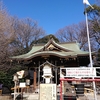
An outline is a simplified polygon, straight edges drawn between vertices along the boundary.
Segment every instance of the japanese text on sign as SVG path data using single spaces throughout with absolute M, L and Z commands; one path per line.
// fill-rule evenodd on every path
M 96 69 L 94 68 L 61 68 L 61 72 L 62 72 L 66 73 L 64 75 L 64 77 L 96 77 Z

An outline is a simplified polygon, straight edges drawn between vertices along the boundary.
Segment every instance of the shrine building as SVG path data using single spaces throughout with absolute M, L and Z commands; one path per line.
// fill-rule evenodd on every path
M 47 65 L 51 67 L 53 77 L 51 79 L 52 82 L 58 84 L 59 84 L 59 80 L 60 68 L 64 68 L 71 67 L 69 68 L 78 67 L 84 67 L 82 66 L 88 67 L 89 63 L 90 63 L 89 56 L 89 52 L 85 51 L 83 51 L 81 50 L 79 45 L 76 41 L 74 42 L 61 43 L 57 43 L 52 39 L 51 39 L 45 44 L 35 44 L 29 52 L 25 54 L 17 56 L 12 57 L 11 59 L 14 61 L 18 61 L 22 63 L 26 66 L 27 66 L 29 73 L 30 74 L 29 79 L 31 80 L 31 84 L 33 84 L 35 88 L 36 84 L 44 82 L 43 75 L 43 69 L 45 65 Z

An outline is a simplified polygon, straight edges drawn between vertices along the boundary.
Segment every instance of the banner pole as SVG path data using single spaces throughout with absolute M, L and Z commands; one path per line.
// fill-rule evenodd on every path
M 92 59 L 91 48 L 90 41 L 89 34 L 88 21 L 86 8 L 86 3 L 85 6 L 85 10 L 86 22 L 87 33 L 88 41 L 89 53 L 90 62 L 91 72 L 93 69 L 93 64 Z M 96 90 L 96 86 L 94 80 L 93 82 L 94 94 L 94 96 L 95 100 L 97 100 Z M 93 79 L 95 78 L 93 77 L 92 77 Z

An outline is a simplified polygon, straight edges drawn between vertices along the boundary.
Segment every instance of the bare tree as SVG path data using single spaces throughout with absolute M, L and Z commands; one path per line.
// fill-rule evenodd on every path
M 13 42 L 11 44 L 12 48 L 13 46 L 16 52 L 16 49 L 19 54 L 25 53 L 29 51 L 31 42 L 39 39 L 39 38 L 44 36 L 45 35 L 45 31 L 41 28 L 38 26 L 37 22 L 29 18 L 23 19 L 19 19 L 15 17 L 12 18 L 12 19 L 14 31 L 15 38 Z M 24 52 L 21 51 L 25 50 L 24 51 Z
M 97 43 L 99 48 L 100 46 L 100 6 L 94 5 L 93 4 L 94 9 L 91 9 L 91 7 L 89 7 L 86 9 L 88 14 L 89 21 L 91 25 L 91 29 L 92 37 L 94 37 L 94 39 Z
M 5 67 L 9 56 L 8 47 L 9 49 L 9 43 L 13 40 L 13 36 L 14 37 L 12 33 L 13 33 L 13 29 L 11 21 L 11 18 L 7 11 L 4 7 L 1 1 L 0 4 L 0 68 L 3 67 L 1 68 L 5 68 L 4 65 Z
M 3 5 L 1 1 L 0 4 L 0 69 L 6 69 L 6 70 L 10 68 L 9 64 L 7 63 L 10 63 L 6 61 L 8 61 L 10 56 L 15 55 L 21 54 L 25 53 L 29 51 L 31 42 L 35 40 L 39 39 L 39 38 L 44 36 L 45 32 L 42 28 L 38 26 L 37 22 L 29 18 L 23 19 L 18 19 L 17 17 L 13 17 L 9 15 L 7 11 Z
M 76 41 L 80 44 L 80 48 L 84 50 L 88 50 L 88 44 L 87 40 L 88 42 L 87 38 L 88 40 L 87 35 L 86 28 L 86 24 L 83 20 L 83 22 L 78 23 L 80 24 L 76 24 L 69 26 L 67 26 L 57 31 L 56 35 L 61 42 L 67 42 Z M 91 39 L 92 46 L 95 45 L 95 42 Z M 90 31 L 90 36 L 92 39 L 91 33 Z M 90 47 L 93 49 L 94 49 L 94 47 Z

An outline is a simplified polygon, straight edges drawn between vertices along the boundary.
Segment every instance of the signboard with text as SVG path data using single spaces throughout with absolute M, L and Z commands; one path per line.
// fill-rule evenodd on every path
M 57 99 L 56 96 L 57 98 L 56 89 L 56 84 L 40 84 L 40 100 L 56 100 Z
M 100 68 L 97 70 L 96 68 L 90 68 L 86 67 L 88 68 L 62 68 L 60 69 L 60 73 L 64 72 L 62 73 L 64 73 L 64 77 L 100 77 L 100 74 L 97 74 L 100 72 L 98 70 L 100 70 Z

